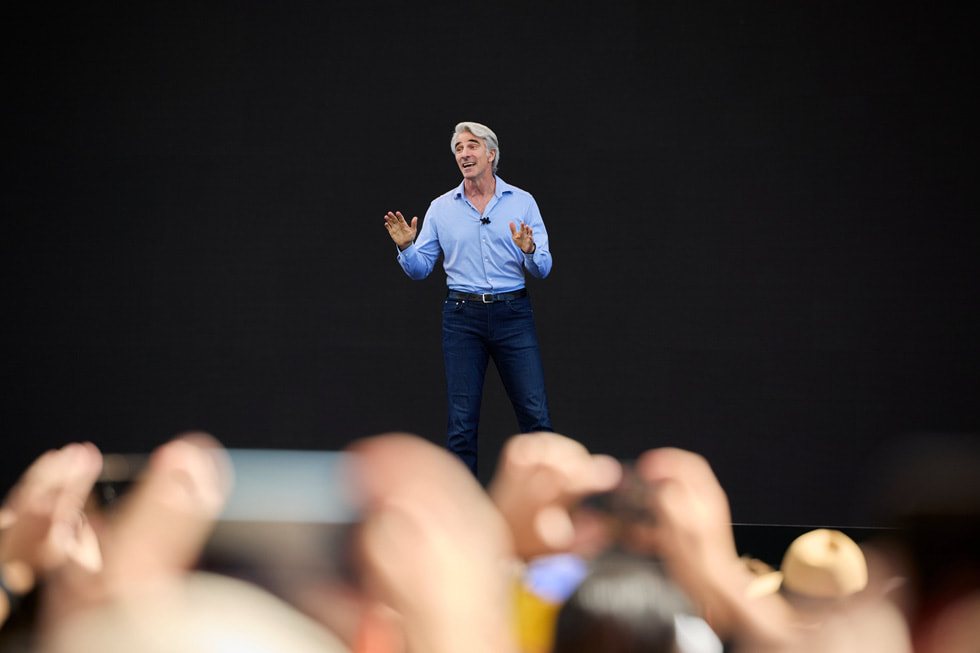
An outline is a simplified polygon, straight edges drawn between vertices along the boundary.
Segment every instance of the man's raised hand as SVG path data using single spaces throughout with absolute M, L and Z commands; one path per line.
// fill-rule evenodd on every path
M 385 222 L 385 227 L 393 241 L 400 250 L 404 250 L 414 242 L 417 232 L 417 224 L 418 220 L 417 216 L 413 217 L 410 224 L 405 219 L 401 211 L 389 212 L 384 216 Z
M 510 222 L 509 224 L 513 242 L 526 254 L 532 254 L 536 247 L 533 237 L 533 231 L 530 226 L 521 221 L 519 230 L 516 226 L 514 222 Z

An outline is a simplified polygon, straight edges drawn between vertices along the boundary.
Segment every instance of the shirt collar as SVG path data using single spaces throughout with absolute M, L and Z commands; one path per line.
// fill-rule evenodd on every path
M 498 176 L 494 175 L 496 182 L 494 196 L 499 199 L 504 193 L 513 193 L 513 187 L 508 184 Z M 460 199 L 464 193 L 464 182 L 461 182 L 459 186 L 453 192 L 453 199 Z

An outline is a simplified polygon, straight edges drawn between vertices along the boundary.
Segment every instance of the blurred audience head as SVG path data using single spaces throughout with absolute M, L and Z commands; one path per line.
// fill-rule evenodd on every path
M 140 596 L 111 599 L 65 621 L 46 635 L 39 653 L 236 653 L 347 653 L 351 650 L 333 633 L 283 601 L 249 583 L 220 575 L 199 572 L 190 574 L 179 583 L 172 583 Z
M 674 653 L 679 650 L 676 623 L 690 614 L 692 608 L 686 597 L 669 578 L 655 559 L 613 550 L 595 560 L 589 572 L 575 591 L 559 610 L 556 627 L 553 653 L 588 653 L 599 651 L 610 653 Z M 713 638 L 715 646 L 692 649 L 700 651 L 721 649 L 717 638 Z

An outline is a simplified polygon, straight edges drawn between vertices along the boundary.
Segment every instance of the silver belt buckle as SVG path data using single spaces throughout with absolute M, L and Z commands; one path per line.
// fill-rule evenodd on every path
M 486 304 L 488 303 L 492 303 L 494 302 L 493 295 L 492 293 L 483 293 L 481 296 L 482 302 Z

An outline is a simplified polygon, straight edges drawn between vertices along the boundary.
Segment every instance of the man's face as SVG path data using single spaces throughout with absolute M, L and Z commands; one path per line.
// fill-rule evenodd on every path
M 464 132 L 458 135 L 455 144 L 455 154 L 457 163 L 465 179 L 475 180 L 492 173 L 492 162 L 496 153 L 488 151 L 484 140 L 469 132 Z

